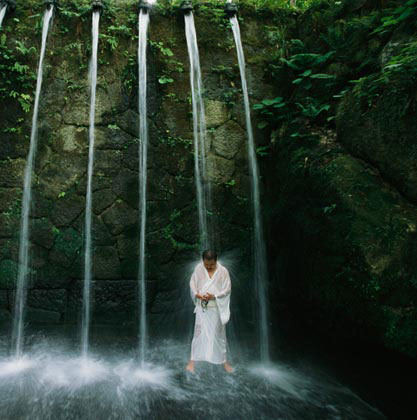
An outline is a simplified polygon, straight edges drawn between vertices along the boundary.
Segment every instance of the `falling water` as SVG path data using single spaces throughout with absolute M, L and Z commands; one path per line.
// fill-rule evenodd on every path
M 248 155 L 250 166 L 253 210 L 254 222 L 254 271 L 258 310 L 261 360 L 265 361 L 269 361 L 269 344 L 266 289 L 267 279 L 267 272 L 266 253 L 263 232 L 259 187 L 259 172 L 256 157 L 252 126 L 250 112 L 250 107 L 245 70 L 245 60 L 241 40 L 239 24 L 236 15 L 230 18 L 237 51 L 244 99 L 245 114 L 248 142 Z
M 91 275 L 92 271 L 91 252 L 91 229 L 92 207 L 92 182 L 94 158 L 95 122 L 95 109 L 96 95 L 97 73 L 97 56 L 99 28 L 100 11 L 94 9 L 92 17 L 92 53 L 89 70 L 89 77 L 91 89 L 89 123 L 89 151 L 88 174 L 85 215 L 85 246 L 84 269 L 83 311 L 82 316 L 82 356 L 87 359 L 90 320 L 91 300 L 90 294 L 91 290 Z
M 209 240 L 209 233 L 207 215 L 207 211 L 210 201 L 210 191 L 206 171 L 206 127 L 204 103 L 202 97 L 202 90 L 203 90 L 197 41 L 193 13 L 190 12 L 184 15 L 188 51 L 190 63 L 190 77 L 192 96 L 193 122 L 194 150 L 195 179 L 196 185 L 200 235 L 200 246 L 203 248 L 208 248 Z
M 3 20 L 7 10 L 7 4 L 3 4 L 3 5 L 0 10 L 0 28 L 1 28 Z
M 19 262 L 16 293 L 14 316 L 13 320 L 12 343 L 15 350 L 16 357 L 21 357 L 23 344 L 24 322 L 24 311 L 26 300 L 27 279 L 29 272 L 29 216 L 31 201 L 31 194 L 32 174 L 37 148 L 37 126 L 39 102 L 43 76 L 43 64 L 45 53 L 47 37 L 50 23 L 53 13 L 53 5 L 45 11 L 43 19 L 42 41 L 40 57 L 38 69 L 37 82 L 31 133 L 29 151 L 24 174 L 24 184 L 22 208 L 20 227 L 19 250 Z
M 147 115 L 147 97 L 146 93 L 147 75 L 146 53 L 147 49 L 147 33 L 149 21 L 149 14 L 142 9 L 139 13 L 139 38 L 138 49 L 139 71 L 139 116 L 140 120 L 139 135 L 140 142 L 139 149 L 139 212 L 140 222 L 139 255 L 139 268 L 138 277 L 140 296 L 139 295 L 140 307 L 140 328 L 139 332 L 140 342 L 140 358 L 143 365 L 144 362 L 147 338 L 146 323 L 146 294 L 145 271 L 145 244 L 146 222 L 146 201 L 147 179 L 147 156 L 148 138 Z

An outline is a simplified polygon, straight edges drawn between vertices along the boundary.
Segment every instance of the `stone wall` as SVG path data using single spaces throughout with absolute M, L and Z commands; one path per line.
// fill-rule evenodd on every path
M 48 40 L 39 118 L 39 143 L 33 187 L 31 218 L 31 279 L 28 297 L 28 322 L 75 323 L 80 315 L 82 294 L 84 218 L 88 148 L 88 129 L 89 89 L 87 77 L 91 38 L 91 13 L 87 7 L 84 12 L 71 4 L 55 16 Z M 96 144 L 93 186 L 93 250 L 94 307 L 93 323 L 135 323 L 137 302 L 138 220 L 138 146 L 136 5 L 129 3 L 123 7 L 105 11 L 100 22 L 100 29 L 96 121 Z M 193 264 L 198 258 L 198 226 L 193 167 L 192 120 L 190 97 L 189 67 L 182 14 L 174 12 L 169 15 L 155 11 L 151 16 L 148 61 L 148 104 L 150 138 L 148 163 L 147 288 L 149 313 L 155 322 L 189 306 L 188 281 Z M 233 255 L 229 262 L 240 269 L 235 273 L 236 297 L 252 287 L 250 275 L 250 247 L 251 211 L 243 103 L 240 87 L 240 78 L 232 33 L 221 13 L 202 9 L 196 12 L 196 26 L 202 69 L 207 125 L 209 177 L 212 183 L 216 230 L 214 240 L 221 256 Z M 22 193 L 22 178 L 29 141 L 31 112 L 24 113 L 16 100 L 3 100 L 1 104 L 0 197 L 0 313 L 2 319 L 10 319 L 13 308 L 13 292 L 16 277 L 19 227 Z M 14 50 L 16 40 L 39 49 L 39 29 L 33 32 L 29 29 L 41 20 L 42 6 L 18 4 L 16 15 L 19 21 L 5 20 L 5 45 Z M 268 48 L 263 39 L 262 22 L 248 18 L 241 24 L 246 57 L 267 55 Z M 257 63 L 248 65 L 247 71 L 252 101 L 262 98 L 273 89 L 263 78 L 263 67 Z M 32 70 L 36 70 L 37 52 L 23 56 Z M 17 127 L 16 131 L 4 132 L 9 127 Z M 256 133 L 259 141 L 263 141 L 261 133 Z M 41 15 L 30 18 L 35 11 Z

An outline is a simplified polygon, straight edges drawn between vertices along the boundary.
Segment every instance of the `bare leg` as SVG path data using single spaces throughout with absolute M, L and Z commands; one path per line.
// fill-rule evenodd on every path
M 185 369 L 191 373 L 194 374 L 195 372 L 195 364 L 193 360 L 190 360 Z
M 229 373 L 232 373 L 234 370 L 231 365 L 227 362 L 226 361 L 223 365 L 225 370 Z

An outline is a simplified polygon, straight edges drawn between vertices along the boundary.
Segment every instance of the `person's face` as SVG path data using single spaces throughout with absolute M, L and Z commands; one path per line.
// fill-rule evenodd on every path
M 208 272 L 214 271 L 216 267 L 217 263 L 216 260 L 213 259 L 211 260 L 204 259 L 203 262 L 204 266 Z

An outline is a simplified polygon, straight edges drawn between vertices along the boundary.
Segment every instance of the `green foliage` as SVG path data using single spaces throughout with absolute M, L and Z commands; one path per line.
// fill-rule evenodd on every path
M 292 69 L 296 71 L 300 71 L 305 69 L 307 67 L 319 66 L 325 63 L 334 55 L 334 51 L 331 51 L 325 54 L 307 53 L 299 53 L 292 55 L 290 59 L 281 58 L 281 62 L 285 64 Z M 298 40 L 294 40 L 293 45 L 297 45 L 297 50 L 301 45 L 304 49 L 304 45 L 305 44 L 294 42 Z
M 391 14 L 382 18 L 381 20 L 382 24 L 374 30 L 373 34 L 384 34 L 392 31 L 401 25 L 411 23 L 416 28 L 417 12 L 417 0 L 408 0 L 404 5 L 394 8 L 396 9 L 390 10 Z
M 258 146 L 256 149 L 256 153 L 258 156 L 263 157 L 268 156 L 270 151 L 270 145 L 266 145 L 268 146 Z
M 314 119 L 318 117 L 323 111 L 327 111 L 331 108 L 329 104 L 321 104 L 319 100 L 315 98 L 310 97 L 306 97 L 305 100 L 306 104 L 298 103 L 297 101 L 296 105 L 301 112 L 302 115 L 310 119 Z
M 212 67 L 211 70 L 213 73 L 218 74 L 224 76 L 228 78 L 233 78 L 234 76 L 234 71 L 232 67 L 230 66 L 218 65 Z
M 181 218 L 183 215 L 182 211 L 178 209 L 174 209 L 169 217 L 170 223 L 163 228 L 162 232 L 162 236 L 170 241 L 174 249 L 180 250 L 189 249 L 197 249 L 197 244 L 186 243 L 178 238 L 180 237 L 177 236 L 177 232 L 184 232 L 184 226 L 182 222 L 181 223 Z
M 159 41 L 154 41 L 150 40 L 149 43 L 149 44 L 153 50 L 158 51 L 164 56 L 167 57 L 171 57 L 174 55 L 171 49 L 167 47 L 165 47 L 163 42 Z
M 161 76 L 158 80 L 159 83 L 162 84 L 173 83 L 174 81 L 175 80 L 171 78 L 163 75 L 164 76 Z
M 29 64 L 36 55 L 36 47 L 30 47 L 28 49 L 22 41 L 18 41 L 7 43 L 8 37 L 4 32 L 0 39 L 0 100 L 4 101 L 12 98 L 17 100 L 22 110 L 26 113 L 30 111 L 32 100 L 33 102 L 32 93 L 35 87 L 36 75 L 31 69 L 33 67 Z
M 137 63 L 137 59 L 135 54 L 130 54 L 126 52 L 128 59 L 127 63 L 122 71 L 121 77 L 122 83 L 125 89 L 130 93 L 137 84 L 138 70 Z
M 236 87 L 232 86 L 234 87 L 224 88 L 222 92 L 221 97 L 222 102 L 225 102 L 227 107 L 232 108 L 235 104 L 235 102 L 239 93 L 239 91 Z
M 399 88 L 404 92 L 413 87 L 416 82 L 417 76 L 417 41 L 412 41 L 403 44 L 399 53 L 391 57 L 385 65 L 380 73 L 376 73 L 351 81 L 355 86 L 352 93 L 357 97 L 362 98 L 368 107 L 372 107 L 375 102 L 388 87 L 392 89 Z M 407 92 L 410 96 L 411 101 L 412 89 Z
M 159 140 L 161 143 L 166 144 L 171 147 L 175 147 L 179 145 L 183 146 L 185 149 L 189 149 L 192 145 L 193 141 L 189 139 L 185 139 L 180 136 L 174 136 L 170 134 L 170 130 L 166 130 L 166 134 L 165 135 L 160 137 Z

